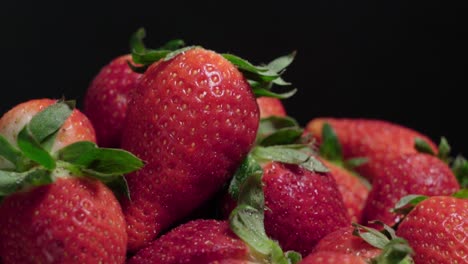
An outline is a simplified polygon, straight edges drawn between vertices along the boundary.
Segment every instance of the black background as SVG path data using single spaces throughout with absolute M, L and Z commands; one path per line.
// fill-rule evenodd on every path
M 36 1 L 4 2 L 0 4 L 1 34 L 0 48 L 2 61 L 0 74 L 1 96 L 1 113 L 24 100 L 44 97 L 77 99 L 79 107 L 87 85 L 100 68 L 113 58 L 129 51 L 128 38 L 138 27 L 145 27 L 148 35 L 146 39 L 147 46 L 156 47 L 169 39 L 182 38 L 189 44 L 196 44 L 221 52 L 232 52 L 257 64 L 266 62 L 297 49 L 297 57 L 283 77 L 300 90 L 294 97 L 284 101 L 288 113 L 304 125 L 311 119 L 318 116 L 359 117 L 384 119 L 416 129 L 426 134 L 436 141 L 442 136 L 447 136 L 455 152 L 468 153 L 468 141 L 466 137 L 466 96 L 462 94 L 467 86 L 467 30 L 465 25 L 466 9 L 452 1 L 428 1 L 382 0 L 378 1 L 336 0 L 264 2 L 218 1 L 213 3 L 172 1 L 132 2 L 121 3 L 97 0 L 91 3 L 80 1 Z

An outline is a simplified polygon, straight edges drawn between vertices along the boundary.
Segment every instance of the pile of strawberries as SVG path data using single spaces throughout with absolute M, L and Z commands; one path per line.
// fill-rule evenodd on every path
M 232 54 L 223 54 L 198 46 L 187 46 L 180 40 L 173 40 L 156 49 L 149 49 L 142 43 L 146 33 L 140 29 L 131 38 L 131 53 L 114 59 L 97 73 L 86 91 L 83 109 L 76 108 L 74 102 L 63 99 L 34 99 L 18 104 L 0 118 L 0 263 L 152 263 L 237 264 L 270 263 L 274 264 L 347 263 L 468 263 L 468 162 L 460 155 L 451 157 L 449 144 L 444 137 L 437 146 L 430 138 L 412 129 L 383 120 L 312 117 L 304 128 L 288 115 L 280 100 L 294 95 L 295 89 L 280 93 L 274 91 L 279 85 L 282 90 L 292 85 L 280 77 L 295 58 L 295 52 L 258 66 Z

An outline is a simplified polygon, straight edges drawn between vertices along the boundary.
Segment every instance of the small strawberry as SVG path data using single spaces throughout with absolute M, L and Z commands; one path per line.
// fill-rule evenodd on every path
M 264 185 L 263 189 L 265 197 L 265 207 L 268 208 L 265 212 L 265 228 L 268 235 L 279 241 L 281 246 L 286 250 L 294 250 L 307 255 L 321 238 L 341 227 L 349 225 L 350 221 L 340 193 L 338 189 L 335 181 L 331 173 L 313 172 L 296 165 L 290 165 L 276 162 L 272 162 L 263 166 L 264 174 L 262 180 Z
M 271 117 L 262 120 L 257 138 L 257 144 L 234 176 L 229 189 L 231 197 L 241 206 L 243 199 L 260 199 L 258 198 L 239 198 L 241 190 L 255 187 L 244 183 L 248 178 L 261 176 L 261 191 L 259 195 L 264 202 L 264 224 L 267 235 L 273 239 L 277 240 L 283 249 L 296 251 L 307 255 L 322 237 L 339 228 L 350 224 L 349 218 L 340 193 L 333 177 L 322 163 L 313 156 L 307 145 L 294 143 L 301 141 L 302 129 L 290 118 Z
M 11 144 L 15 147 L 17 147 L 17 138 L 19 133 L 24 127 L 37 113 L 54 104 L 58 101 L 56 100 L 44 98 L 42 99 L 34 99 L 18 104 L 3 115 L 0 120 L 0 134 Z M 53 153 L 67 145 L 71 144 L 78 141 L 87 141 L 96 142 L 96 137 L 94 128 L 88 118 L 77 109 L 75 108 L 58 132 L 55 140 L 49 150 Z M 13 165 L 0 156 L 0 170 Z
M 350 226 L 343 227 L 323 237 L 315 247 L 313 252 L 327 251 L 331 251 L 338 252 L 344 254 L 350 254 L 358 256 L 367 261 L 372 259 L 381 254 L 381 249 L 375 247 L 370 244 L 360 237 L 353 234 L 355 229 L 355 228 L 350 225 Z
M 257 98 L 257 103 L 259 107 L 260 114 L 260 118 L 264 118 L 272 116 L 277 116 L 284 117 L 286 116 L 286 112 L 284 107 L 282 103 L 278 98 L 264 97 L 261 97 Z
M 5 114 L 0 120 L 1 127 L 0 140 L 0 156 L 10 164 L 9 168 L 0 170 L 0 212 L 0 261 L 5 264 L 12 263 L 69 263 L 73 262 L 90 263 L 125 263 L 127 237 L 124 218 L 120 205 L 112 191 L 97 179 L 112 185 L 124 184 L 122 174 L 132 171 L 143 164 L 129 153 L 118 150 L 97 148 L 93 130 L 85 116 L 72 109 L 69 104 L 56 100 L 42 99 L 29 101 L 18 105 Z
M 397 237 L 394 229 L 384 224 L 382 231 L 357 224 L 353 224 L 354 228 L 350 227 L 344 227 L 324 237 L 314 249 L 313 253 L 326 252 L 333 252 L 352 255 L 360 258 L 368 263 L 413 263 L 410 255 L 413 251 L 409 246 L 407 241 L 400 237 Z
M 127 108 L 131 95 L 137 87 L 141 74 L 135 72 L 130 68 L 129 63 L 133 63 L 130 53 L 115 58 L 105 65 L 93 79 L 88 88 L 84 100 L 84 112 L 91 121 L 96 131 L 98 144 L 103 147 L 119 147 Z M 144 29 L 140 29 L 131 39 L 131 47 L 138 49 L 139 39 L 144 38 L 145 34 Z M 179 40 L 173 40 L 161 47 L 160 50 L 173 50 L 183 45 L 183 41 Z
M 229 260 L 232 261 L 239 261 L 239 263 L 246 263 L 254 257 L 250 253 L 249 247 L 230 230 L 228 222 L 213 220 L 203 220 L 199 219 L 188 222 L 173 229 L 159 238 L 153 241 L 146 247 L 138 251 L 137 254 L 129 259 L 128 264 L 165 264 L 188 263 L 224 263 Z
M 255 139 L 259 118 L 258 107 L 256 103 L 254 93 L 260 95 L 271 94 L 268 88 L 280 78 L 278 73 L 266 68 L 259 68 L 230 54 L 222 54 L 199 47 L 189 47 L 173 52 L 159 52 L 144 50 L 136 50 L 133 54 L 134 62 L 142 64 L 151 64 L 146 60 L 161 61 L 148 67 L 141 78 L 139 87 L 134 94 L 128 108 L 122 146 L 148 163 L 144 168 L 126 176 L 133 200 L 124 202 L 123 206 L 128 226 L 130 252 L 142 247 L 175 222 L 185 217 L 222 188 L 248 153 Z M 249 82 L 242 72 L 248 72 L 253 81 Z
M 360 158 L 356 158 L 348 160 L 344 160 L 342 152 L 342 147 L 333 129 L 329 124 L 325 124 L 322 128 L 321 135 L 321 143 L 319 147 L 319 153 L 321 161 L 329 168 L 336 181 L 346 207 L 351 218 L 352 222 L 359 222 L 369 192 L 370 186 L 368 182 L 354 171 L 355 167 L 367 162 L 367 159 Z
M 93 79 L 87 90 L 84 100 L 84 112 L 89 118 L 93 124 L 96 130 L 99 145 L 105 147 L 118 147 L 120 144 L 122 129 L 126 114 L 127 105 L 131 94 L 137 86 L 141 74 L 132 71 L 127 62 L 131 59 L 131 55 L 122 55 L 112 60 L 109 64 L 105 65 Z
M 180 225 L 153 241 L 147 246 L 139 251 L 129 259 L 128 264 L 176 264 L 180 263 L 233 264 L 265 263 L 278 264 L 293 264 L 300 260 L 300 256 L 289 253 L 285 255 L 275 242 L 269 239 L 260 233 L 249 233 L 254 230 L 242 226 L 243 234 L 252 237 L 256 236 L 254 240 L 248 240 L 244 241 L 231 231 L 228 221 L 196 219 Z M 258 244 L 262 245 L 257 248 L 261 251 L 256 251 Z M 243 224 L 235 223 L 237 227 Z M 243 219 L 248 221 L 248 217 Z M 251 246 L 250 242 L 255 243 Z
M 350 171 L 341 166 L 335 164 L 324 159 L 320 159 L 324 164 L 330 171 L 330 173 L 334 178 L 336 182 L 338 189 L 343 197 L 343 201 L 350 217 L 352 222 L 359 222 L 361 218 L 362 212 L 369 192 L 369 188 L 355 175 Z
M 322 263 L 327 264 L 364 264 L 368 263 L 363 260 L 363 259 L 359 257 L 354 255 L 341 253 L 333 251 L 322 251 L 315 253 L 311 254 L 302 260 L 299 264 L 318 264 Z
M 412 154 L 404 154 L 393 159 L 381 162 L 381 172 L 374 175 L 374 179 L 372 189 L 369 194 L 363 213 L 362 222 L 366 224 L 368 221 L 377 220 L 381 221 L 389 225 L 393 225 L 400 220 L 401 215 L 390 211 L 400 199 L 405 196 L 411 194 L 417 194 L 430 196 L 443 195 L 450 195 L 461 189 L 455 176 L 448 165 L 438 158 L 429 154 L 417 153 Z
M 415 139 L 419 138 L 427 142 L 434 152 L 437 152 L 436 145 L 426 136 L 416 131 L 406 127 L 386 121 L 380 120 L 343 118 L 317 118 L 310 121 L 307 125 L 306 130 L 313 134 L 320 142 L 322 128 L 325 123 L 329 123 L 336 133 L 342 148 L 344 159 L 350 159 L 358 157 L 364 157 L 368 159 L 368 162 L 356 167 L 356 171 L 371 181 L 373 180 L 374 175 L 380 172 L 383 163 L 405 153 L 416 153 L 417 151 L 414 146 Z
M 467 256 L 468 248 L 466 241 L 468 234 L 468 200 L 446 196 L 434 196 L 428 198 L 417 204 L 414 208 L 401 222 L 398 227 L 397 235 L 405 238 L 413 249 L 415 253 L 413 257 L 416 264 L 421 263 L 438 263 L 442 264 L 457 263 L 466 263 L 468 258 Z

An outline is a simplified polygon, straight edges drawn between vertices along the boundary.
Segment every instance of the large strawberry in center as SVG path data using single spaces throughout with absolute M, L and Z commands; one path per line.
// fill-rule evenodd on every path
M 129 236 L 129 249 L 134 250 L 139 248 L 177 220 L 185 216 L 216 192 L 231 176 L 250 149 L 255 139 L 259 120 L 259 112 L 252 89 L 242 73 L 233 64 L 218 53 L 197 47 L 188 49 L 149 67 L 142 77 L 140 85 L 128 107 L 126 123 L 123 134 L 122 147 L 130 151 L 145 161 L 147 165 L 138 172 L 128 175 L 127 179 L 132 195 L 132 200 L 124 203 Z

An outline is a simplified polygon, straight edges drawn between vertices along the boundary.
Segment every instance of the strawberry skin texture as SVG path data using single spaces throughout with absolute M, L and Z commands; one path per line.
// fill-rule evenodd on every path
M 383 164 L 381 173 L 374 178 L 373 186 L 368 198 L 364 209 L 362 221 L 365 225 L 368 221 L 379 220 L 391 226 L 400 220 L 400 215 L 393 213 L 390 211 L 401 198 L 410 194 L 417 194 L 429 196 L 446 195 L 450 195 L 460 189 L 458 182 L 448 165 L 438 158 L 427 154 L 418 153 L 414 154 L 405 154 L 393 160 L 389 160 Z
M 361 238 L 353 235 L 353 226 L 347 226 L 339 229 L 329 234 L 320 240 L 312 252 L 331 251 L 344 254 L 351 254 L 359 257 L 365 260 L 365 261 L 369 261 L 373 258 L 377 257 L 381 253 L 380 249 L 374 247 Z
M 349 171 L 342 167 L 334 164 L 323 159 L 320 159 L 329 169 L 331 173 L 336 181 L 339 190 L 342 195 L 344 203 L 347 209 L 352 222 L 359 222 L 360 220 L 362 211 L 366 202 L 367 197 L 369 193 L 369 190 L 366 186 L 358 177 L 354 175 Z
M 295 165 L 289 165 L 276 162 L 270 162 L 264 166 L 264 175 L 262 179 L 265 198 L 265 230 L 268 235 L 279 242 L 284 251 L 291 250 L 297 251 L 304 255 L 309 254 L 318 241 L 326 235 L 344 226 L 349 226 L 350 221 L 340 193 L 333 177 L 330 173 L 315 173 Z
M 141 78 L 140 85 L 129 104 L 122 143 L 123 148 L 133 153 L 146 162 L 145 168 L 126 176 L 132 197 L 132 202 L 125 201 L 123 206 L 128 225 L 129 241 L 129 249 L 133 251 L 145 245 L 164 229 L 168 228 L 173 222 L 186 216 L 220 189 L 232 175 L 252 146 L 255 139 L 259 121 L 259 110 L 249 84 L 237 68 L 217 53 L 200 48 L 193 48 L 168 61 L 152 65 Z
M 127 238 L 124 217 L 119 204 L 112 192 L 100 182 L 91 180 L 72 178 L 61 178 L 52 184 L 38 187 L 28 191 L 14 194 L 6 198 L 0 205 L 0 238 L 0 255 L 4 264 L 14 263 L 124 263 L 126 254 L 126 246 Z
M 358 157 L 365 157 L 369 159 L 368 162 L 356 168 L 357 172 L 371 181 L 376 173 L 380 171 L 383 163 L 387 160 L 391 160 L 402 154 L 409 153 L 418 153 L 414 146 L 415 142 L 415 138 L 422 138 L 429 144 L 435 153 L 437 153 L 437 147 L 428 137 L 412 129 L 396 124 L 382 120 L 362 119 L 340 118 L 317 118 L 310 121 L 306 126 L 306 130 L 313 134 L 319 141 L 321 140 L 322 128 L 325 122 L 329 123 L 334 130 L 341 144 L 344 158 L 347 159 Z
M 227 221 L 207 220 L 198 219 L 179 226 L 152 242 L 146 247 L 137 252 L 128 262 L 128 264 L 156 264 L 209 263 L 248 263 L 249 254 L 249 250 L 246 244 L 230 231 Z
M 256 99 L 259 107 L 260 114 L 260 118 L 266 118 L 272 116 L 286 117 L 286 112 L 281 100 L 277 99 L 278 98 L 264 97 L 260 97 Z
M 468 263 L 468 246 L 467 242 L 468 232 L 468 200 L 445 196 L 435 196 L 423 201 L 414 208 L 400 224 L 397 231 L 397 235 L 406 239 L 414 251 L 413 258 L 416 264 L 423 263 L 437 263 L 441 264 L 458 263 Z
M 126 62 L 132 61 L 131 55 L 124 55 L 114 59 L 100 70 L 98 74 L 94 77 L 85 95 L 83 112 L 86 114 L 93 124 L 97 135 L 98 144 L 103 147 L 119 147 L 127 108 L 132 93 L 136 88 L 141 74 L 132 71 Z
M 303 259 L 299 264 L 318 264 L 322 263 L 329 264 L 365 264 L 368 262 L 365 262 L 362 258 L 353 255 L 340 253 L 332 251 L 322 251 L 310 255 Z

